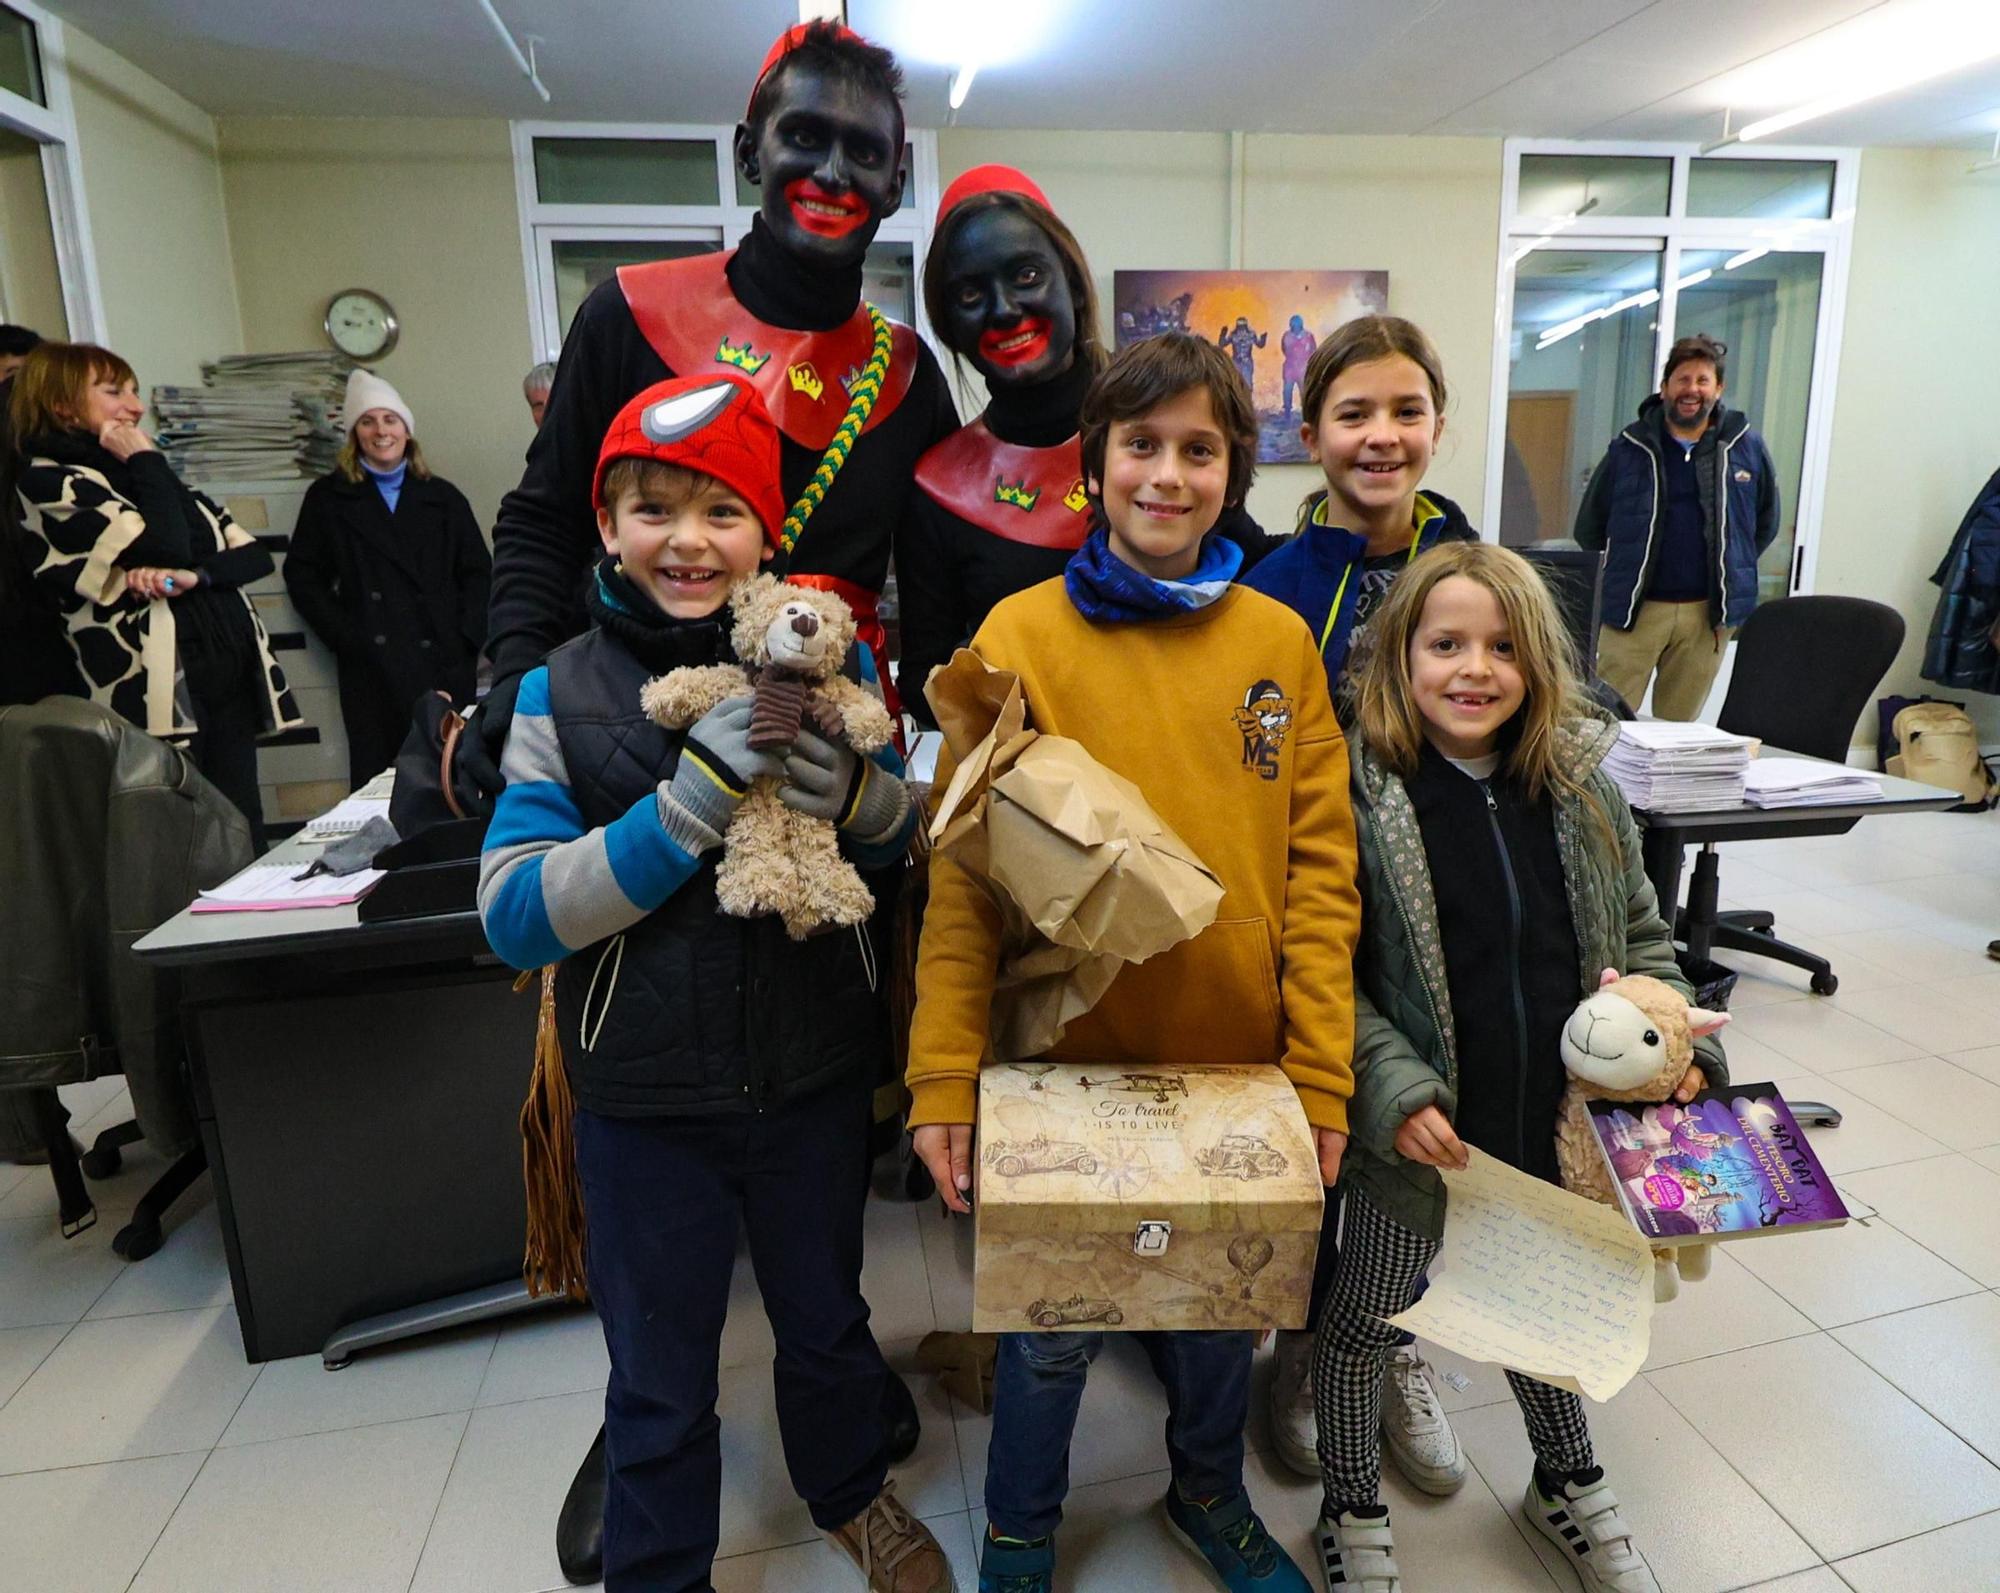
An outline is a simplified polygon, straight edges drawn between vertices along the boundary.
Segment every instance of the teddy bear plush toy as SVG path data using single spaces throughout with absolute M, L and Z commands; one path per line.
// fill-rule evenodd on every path
M 1585 1103 L 1590 1099 L 1655 1103 L 1668 1101 L 1694 1058 L 1693 1039 L 1715 1032 L 1728 1023 L 1729 1014 L 1693 1007 L 1667 983 L 1645 975 L 1620 976 L 1607 968 L 1598 991 L 1583 1000 L 1566 1023 L 1559 1046 L 1569 1077 L 1557 1123 L 1557 1156 L 1564 1189 L 1603 1203 L 1616 1205 L 1610 1175 Z M 1697 1281 L 1708 1274 L 1710 1257 L 1707 1245 L 1655 1249 L 1655 1299 L 1663 1302 L 1676 1297 L 1680 1280 Z
M 803 723 L 842 741 L 863 758 L 889 744 L 893 725 L 883 702 L 840 672 L 857 631 L 850 611 L 838 595 L 760 575 L 739 584 L 730 595 L 731 642 L 740 664 L 680 667 L 645 684 L 641 705 L 654 721 L 670 729 L 686 729 L 726 698 L 753 695 L 752 747 L 780 751 L 792 743 Z M 715 883 L 721 911 L 741 918 L 778 914 L 791 938 L 802 940 L 817 929 L 861 923 L 874 910 L 874 896 L 839 846 L 835 825 L 784 805 L 776 777 L 759 777 L 736 812 L 726 836 Z

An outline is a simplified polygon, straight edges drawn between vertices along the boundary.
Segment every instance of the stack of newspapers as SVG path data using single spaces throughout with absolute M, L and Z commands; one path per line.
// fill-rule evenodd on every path
M 1603 765 L 1633 807 L 1666 812 L 1700 812 L 1741 806 L 1744 802 L 1746 775 L 1753 743 L 1705 724 L 1662 721 L 1624 721 Z
M 233 356 L 204 364 L 201 387 L 159 386 L 152 391 L 152 407 L 159 423 L 158 444 L 177 473 L 192 481 L 244 481 L 321 475 L 332 468 L 342 439 L 340 406 L 350 362 L 333 352 L 310 352 Z

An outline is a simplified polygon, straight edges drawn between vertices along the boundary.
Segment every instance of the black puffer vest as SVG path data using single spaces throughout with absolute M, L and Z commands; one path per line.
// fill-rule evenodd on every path
M 716 903 L 714 853 L 664 905 L 627 931 L 572 954 L 557 967 L 556 1010 L 564 1057 L 577 1104 L 602 1115 L 629 1116 L 760 1111 L 859 1073 L 871 1078 L 888 1051 L 886 1010 L 877 990 L 876 944 L 867 925 L 792 942 L 776 917 L 748 920 L 724 916 Z M 655 725 L 639 709 L 640 688 L 655 672 L 603 630 L 594 630 L 548 655 L 552 715 L 572 791 L 586 827 L 606 826 L 673 774 L 683 736 Z M 682 663 L 725 661 L 722 653 Z

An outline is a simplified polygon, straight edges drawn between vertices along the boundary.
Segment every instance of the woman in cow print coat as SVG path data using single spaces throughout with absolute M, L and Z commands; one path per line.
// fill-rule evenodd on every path
M 181 743 L 199 770 L 242 810 L 262 844 L 255 750 L 256 738 L 303 723 L 245 587 L 272 572 L 273 560 L 218 504 L 182 484 L 138 424 L 144 412 L 131 366 L 111 351 L 90 345 L 45 343 L 32 352 L 16 379 L 9 412 L 22 459 L 16 480 L 35 579 L 59 606 L 88 696 L 153 735 Z

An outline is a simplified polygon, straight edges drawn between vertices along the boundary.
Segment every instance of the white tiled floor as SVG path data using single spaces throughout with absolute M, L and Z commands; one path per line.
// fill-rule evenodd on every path
M 1745 957 L 1728 1038 L 1738 1079 L 1768 1078 L 1844 1109 L 1845 1126 L 1812 1137 L 1844 1191 L 1880 1214 L 1863 1225 L 1725 1249 L 1711 1279 L 1662 1312 L 1642 1377 L 1592 1419 L 1598 1448 L 1669 1592 L 1758 1587 L 1790 1593 L 2000 1587 L 2000 968 L 1983 950 L 2000 931 L 2000 815 L 1868 820 L 1847 838 L 1725 848 L 1724 900 L 1777 911 L 1780 931 L 1833 958 L 1843 982 L 1835 998 L 1809 997 L 1803 974 Z M 561 1587 L 551 1536 L 560 1496 L 598 1421 L 607 1362 L 593 1318 L 559 1308 L 376 1353 L 330 1375 L 312 1358 L 253 1367 L 243 1363 L 212 1201 L 199 1185 L 158 1256 L 129 1267 L 110 1254 L 109 1235 L 160 1166 L 142 1149 L 98 1192 L 103 1222 L 73 1242 L 58 1237 L 47 1175 L 0 1165 L 0 1585 L 64 1593 L 130 1589 L 535 1593 Z M 1093 1374 L 1077 1439 L 1059 1585 L 1083 1593 L 1213 1586 L 1158 1525 L 1163 1402 L 1136 1346 L 1115 1339 Z M 1515 1517 L 1528 1460 L 1520 1423 L 1498 1372 L 1437 1356 L 1474 1472 L 1455 1499 L 1430 1501 L 1389 1482 L 1410 1592 L 1570 1587 Z M 727 1484 L 716 1585 L 725 1593 L 812 1593 L 854 1585 L 820 1544 L 786 1482 L 769 1392 L 770 1337 L 746 1266 L 737 1275 L 720 1376 Z M 877 1202 L 869 1211 L 867 1288 L 890 1360 L 906 1368 L 924 1331 L 966 1325 L 970 1301 L 970 1229 L 924 1208 Z M 900 1475 L 903 1497 L 939 1534 L 970 1593 L 989 1423 L 918 1379 L 925 1438 Z M 1272 1528 L 1307 1563 L 1318 1491 L 1266 1456 L 1261 1415 L 1250 1429 L 1252 1491 Z M 82 1127 L 129 1115 L 115 1083 L 69 1093 Z

